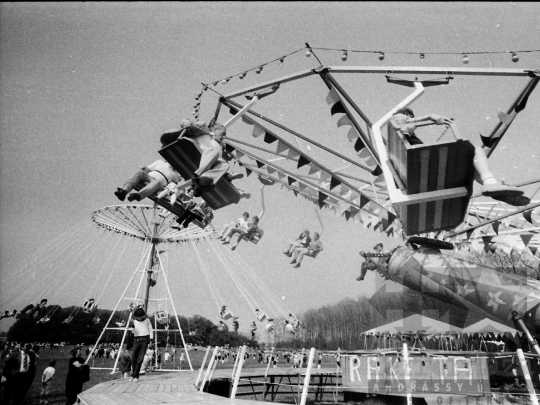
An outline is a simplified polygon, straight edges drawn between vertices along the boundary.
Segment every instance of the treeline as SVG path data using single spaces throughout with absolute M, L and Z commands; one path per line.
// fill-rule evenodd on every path
M 112 311 L 108 310 L 99 310 L 100 323 L 93 323 L 98 311 L 88 314 L 81 310 L 76 312 L 70 325 L 62 322 L 76 311 L 76 307 L 62 308 L 58 306 L 49 306 L 46 311 L 51 319 L 45 323 L 39 323 L 36 318 L 24 314 L 12 325 L 7 334 L 8 341 L 21 341 L 81 344 L 91 345 L 96 342 L 111 315 Z M 233 347 L 246 343 L 253 347 L 257 347 L 257 342 L 251 340 L 243 334 L 225 330 L 219 331 L 216 325 L 206 318 L 196 315 L 190 318 L 178 316 L 186 344 L 221 346 L 228 344 Z M 168 342 L 177 346 L 184 346 L 179 332 L 173 331 L 179 329 L 174 316 L 169 315 L 169 330 L 165 329 L 164 325 L 158 324 L 158 340 L 161 346 Z M 123 335 L 123 330 L 106 330 L 100 342 L 107 343 L 120 343 Z M 117 327 L 116 323 L 126 322 L 129 316 L 129 311 L 115 312 L 108 327 Z M 132 333 L 128 332 L 127 338 L 129 343 L 133 338 Z M 154 317 L 150 316 L 151 323 L 155 326 Z M 189 331 L 194 331 L 195 335 L 190 335 Z
M 457 326 L 462 328 L 467 319 L 473 322 L 483 319 L 479 316 L 471 313 L 465 308 L 458 307 L 448 302 L 443 302 L 403 287 L 403 292 L 387 292 L 383 289 L 376 293 L 370 298 L 361 297 L 357 299 L 347 298 L 335 304 L 309 310 L 302 314 L 301 319 L 305 326 L 297 340 L 288 343 L 284 342 L 278 345 L 287 346 L 291 343 L 297 347 L 314 347 L 324 350 L 335 350 L 339 348 L 347 350 L 362 350 L 366 343 L 363 332 L 388 323 L 399 320 L 414 314 L 419 314 Z M 379 338 L 367 338 L 368 348 L 379 346 L 380 342 Z

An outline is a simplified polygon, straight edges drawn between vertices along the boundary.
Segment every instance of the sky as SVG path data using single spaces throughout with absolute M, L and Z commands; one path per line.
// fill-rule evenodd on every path
M 314 51 L 326 66 L 420 66 L 463 67 L 460 53 L 469 53 L 471 68 L 540 68 L 540 52 L 519 53 L 519 63 L 511 62 L 509 51 L 538 50 L 540 6 L 536 3 L 457 2 L 451 3 L 395 2 L 237 2 L 85 3 L 1 3 L 0 11 L 0 310 L 22 306 L 48 293 L 53 304 L 77 305 L 92 291 L 103 291 L 102 307 L 113 308 L 134 269 L 141 247 L 129 247 L 108 283 L 108 270 L 116 240 L 97 231 L 91 224 L 92 211 L 120 203 L 112 193 L 139 167 L 158 159 L 159 136 L 190 116 L 202 83 L 210 83 L 235 75 L 310 45 L 314 47 L 385 52 L 385 61 L 379 61 L 376 54 L 350 53 L 348 61 L 341 61 L 341 51 Z M 322 210 L 324 251 L 316 261 L 306 259 L 300 269 L 293 269 L 280 251 L 304 228 L 315 230 L 321 228 L 313 205 L 276 185 L 265 189 L 264 239 L 257 245 L 240 245 L 237 252 L 275 296 L 294 313 L 375 292 L 376 274 L 369 274 L 364 284 L 355 281 L 362 261 L 358 253 L 381 241 L 390 249 L 400 242 Z M 497 121 L 497 112 L 508 108 L 528 79 L 455 77 L 449 86 L 431 88 L 413 107 L 418 114 L 437 113 L 454 117 L 462 133 L 475 144 L 479 142 L 479 133 L 488 133 Z M 325 102 L 327 89 L 317 76 L 282 86 L 276 94 L 260 102 L 255 109 L 352 159 L 357 158 L 342 129 L 338 130 Z M 540 94 L 537 89 L 489 161 L 493 172 L 511 184 L 539 176 L 538 122 Z M 178 312 L 189 316 L 198 313 L 216 321 L 216 305 L 189 248 L 171 253 L 171 282 Z M 410 89 L 388 84 L 383 75 L 342 75 L 338 79 L 374 122 L 410 93 Z M 287 57 L 283 66 L 271 62 L 259 75 L 251 71 L 243 81 L 236 78 L 214 89 L 221 94 L 318 66 L 315 57 L 306 58 L 303 51 Z M 236 182 L 253 197 L 215 212 L 216 229 L 246 211 L 253 214 L 261 211 L 260 184 L 253 176 Z M 202 96 L 201 119 L 208 121 L 214 113 L 219 95 L 209 90 Z M 331 168 L 344 167 L 344 162 L 303 144 L 302 149 Z M 215 274 L 224 297 L 240 295 L 216 263 Z M 252 142 L 248 129 L 239 121 L 229 129 L 228 136 Z M 426 59 L 394 52 L 426 53 Z M 1 320 L 0 329 L 8 327 L 10 320 Z M 472 54 L 476 51 L 507 53 Z M 447 52 L 455 55 L 432 55 Z

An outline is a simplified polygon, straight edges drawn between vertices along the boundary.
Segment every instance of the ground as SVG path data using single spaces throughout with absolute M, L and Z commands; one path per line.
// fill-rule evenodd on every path
M 39 351 L 39 359 L 37 365 L 36 377 L 22 405 L 38 405 L 40 400 L 41 378 L 44 370 L 48 365 L 50 360 L 55 359 L 57 362 L 55 375 L 52 380 L 49 402 L 51 404 L 65 404 L 65 382 L 68 369 L 69 351 L 70 347 L 65 347 L 58 350 L 51 350 L 47 349 Z M 114 364 L 114 360 L 105 358 L 100 359 L 96 358 L 89 362 L 90 366 L 95 368 L 91 369 L 90 381 L 84 384 L 84 390 L 88 389 L 100 383 L 120 378 L 120 373 L 111 374 L 111 370 L 99 369 L 100 368 L 111 368 Z M 193 367 L 196 371 L 200 368 L 205 352 L 199 350 L 190 352 Z M 249 368 L 264 367 L 266 364 L 259 365 L 256 359 L 251 358 L 245 362 L 244 368 Z M 232 368 L 235 362 L 231 358 L 223 363 L 219 362 L 216 369 Z M 171 359 L 169 362 L 162 364 L 162 368 L 173 368 L 178 369 L 179 365 L 178 362 Z M 324 367 L 335 366 L 335 359 L 332 357 L 324 357 Z M 280 358 L 277 366 L 281 368 L 286 368 L 292 366 Z M 188 370 L 189 368 L 186 360 L 183 365 L 182 369 Z M 152 375 L 156 375 L 161 372 L 152 372 Z M 0 363 L 2 369 L 4 364 Z

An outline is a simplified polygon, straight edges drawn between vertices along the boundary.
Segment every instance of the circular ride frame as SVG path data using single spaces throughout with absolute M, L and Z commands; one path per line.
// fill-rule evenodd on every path
M 186 349 L 186 355 L 190 369 L 193 370 L 189 354 L 180 324 L 159 250 L 157 248 L 160 243 L 177 243 L 191 241 L 198 241 L 212 236 L 216 230 L 209 224 L 204 230 L 194 225 L 184 229 L 175 224 L 174 216 L 163 217 L 157 213 L 156 207 L 140 205 L 117 205 L 105 207 L 92 213 L 92 221 L 97 225 L 107 230 L 138 239 L 148 245 L 139 263 L 110 316 L 95 344 L 86 362 L 91 358 L 103 336 L 107 330 L 123 331 L 120 347 L 124 344 L 133 314 L 132 310 L 124 327 L 109 327 L 115 313 L 118 309 L 122 300 L 128 300 L 132 302 L 139 300 L 139 296 L 146 273 L 146 283 L 144 289 L 144 308 L 147 313 L 149 301 L 170 301 L 178 327 L 178 330 L 164 329 L 168 332 L 179 332 L 183 344 Z M 154 299 L 150 299 L 150 289 L 152 285 L 152 277 L 154 273 L 162 273 L 168 297 Z M 135 282 L 136 287 L 135 297 L 126 297 L 127 290 Z M 157 319 L 154 326 L 154 340 L 157 345 Z M 111 374 L 115 373 L 118 363 L 119 357 L 117 355 Z M 165 369 L 163 371 L 177 371 Z M 154 268 L 158 265 L 158 271 Z

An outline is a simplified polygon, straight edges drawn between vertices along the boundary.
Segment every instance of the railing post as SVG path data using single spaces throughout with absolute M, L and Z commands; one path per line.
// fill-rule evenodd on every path
M 198 384 L 204 368 L 205 363 L 209 353 L 211 346 L 208 346 L 199 371 L 197 379 L 195 383 L 195 387 L 197 387 Z
M 407 343 L 403 343 L 404 369 L 404 376 L 405 384 L 407 399 L 407 405 L 412 405 L 411 385 L 410 380 L 410 379 L 409 356 Z
M 243 349 L 241 349 L 237 351 L 237 357 L 236 357 L 234 365 L 232 371 L 231 378 L 234 379 L 236 368 L 239 362 L 240 355 L 240 351 Z
M 308 361 L 305 378 L 304 381 L 304 385 L 301 398 L 300 405 L 305 405 L 306 403 L 309 387 L 310 383 L 311 371 L 313 365 L 313 361 L 315 354 L 315 348 L 311 348 Z
M 239 356 L 238 366 L 236 370 L 236 374 L 234 378 L 234 382 L 232 390 L 230 396 L 231 399 L 235 397 L 237 390 L 240 377 L 242 371 L 242 367 L 243 367 L 246 350 L 247 349 L 246 345 L 243 345 L 242 349 Z
M 517 354 L 523 373 L 532 404 L 535 405 L 539 405 L 539 403 L 532 381 L 522 349 L 517 349 Z
M 203 393 L 205 383 L 210 375 L 211 370 L 219 349 L 219 348 L 220 347 L 216 346 L 213 351 L 212 356 L 210 360 L 202 382 L 199 391 Z

